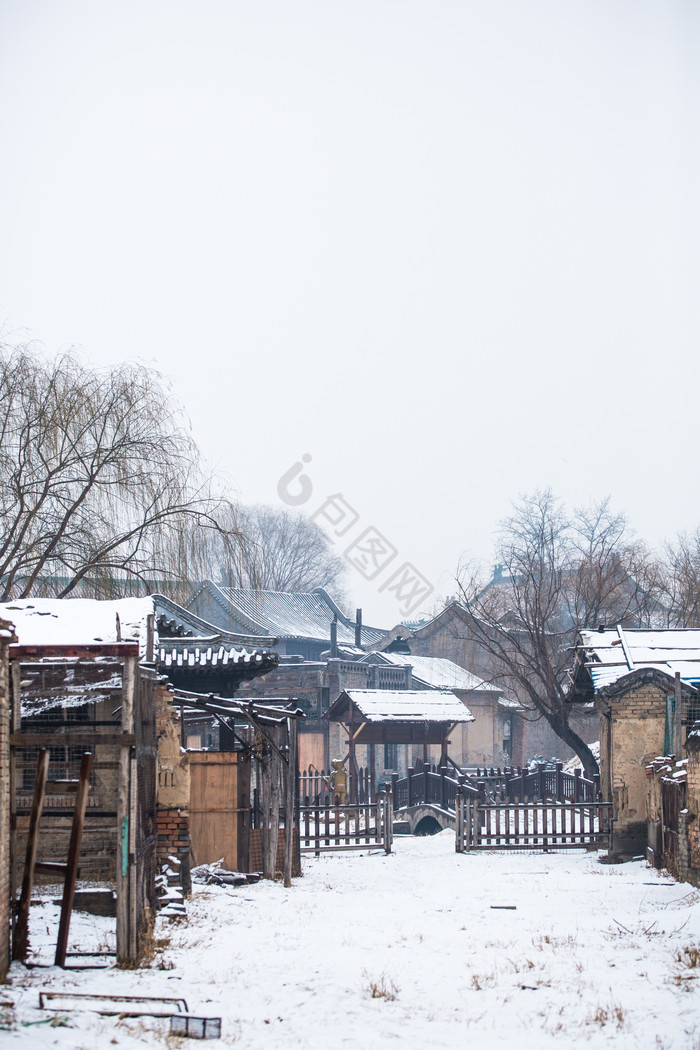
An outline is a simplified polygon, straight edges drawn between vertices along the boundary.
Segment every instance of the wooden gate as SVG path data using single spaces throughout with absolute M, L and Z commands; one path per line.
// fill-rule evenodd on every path
M 662 843 L 662 853 L 664 865 L 673 876 L 677 877 L 678 871 L 678 845 L 680 816 L 681 810 L 686 807 L 686 780 L 677 780 L 672 777 L 662 777 L 661 781 Z
M 609 848 L 612 823 L 612 804 L 599 802 L 585 804 L 545 802 L 522 804 L 483 804 L 477 799 L 458 792 L 456 816 L 456 852 L 476 850 L 557 850 L 588 847 Z
M 243 757 L 241 752 L 190 752 L 190 803 L 189 807 L 191 844 L 195 864 L 213 863 L 223 858 L 223 866 L 230 870 L 248 871 L 247 859 L 250 787 L 250 762 Z
M 382 792 L 377 800 L 371 803 L 342 804 L 338 802 L 322 804 L 305 799 L 299 807 L 299 827 L 301 852 L 316 852 L 338 850 L 367 849 L 373 846 L 383 848 L 387 854 L 391 853 L 393 838 L 393 812 L 391 792 Z

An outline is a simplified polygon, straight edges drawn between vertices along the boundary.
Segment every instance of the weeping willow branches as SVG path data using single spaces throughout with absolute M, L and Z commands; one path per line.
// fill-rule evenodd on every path
M 210 536 L 217 535 L 217 552 L 223 548 L 230 575 L 235 578 L 242 544 L 233 506 L 214 491 L 214 485 L 201 469 L 199 451 L 187 431 L 179 408 L 166 392 L 159 374 L 141 365 L 126 364 L 104 371 L 85 366 L 72 352 L 47 360 L 26 347 L 0 348 L 0 596 L 2 600 L 42 593 L 64 596 L 79 588 L 81 594 L 129 593 L 206 574 Z

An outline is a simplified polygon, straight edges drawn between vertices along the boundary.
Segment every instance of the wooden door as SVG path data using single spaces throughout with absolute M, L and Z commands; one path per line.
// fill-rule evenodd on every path
M 250 763 L 234 752 L 190 752 L 190 835 L 194 864 L 214 863 L 222 858 L 225 869 L 246 872 L 248 864 L 248 828 L 250 785 Z

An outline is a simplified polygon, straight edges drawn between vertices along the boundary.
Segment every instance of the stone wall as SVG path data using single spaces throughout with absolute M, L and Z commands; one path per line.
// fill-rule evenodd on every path
M 9 743 L 10 721 L 9 678 L 8 650 L 10 642 L 15 641 L 11 625 L 4 620 L 0 620 L 0 981 L 4 980 L 9 966 L 10 954 L 10 799 L 10 752 Z

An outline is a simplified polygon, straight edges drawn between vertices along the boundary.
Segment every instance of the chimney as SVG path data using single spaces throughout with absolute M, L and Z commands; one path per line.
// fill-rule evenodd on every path
M 359 648 L 362 644 L 361 640 L 362 632 L 362 609 L 358 608 L 356 611 L 355 634 L 355 646 Z
M 336 659 L 338 657 L 337 634 L 337 616 L 335 614 L 330 626 L 330 655 L 332 659 Z

